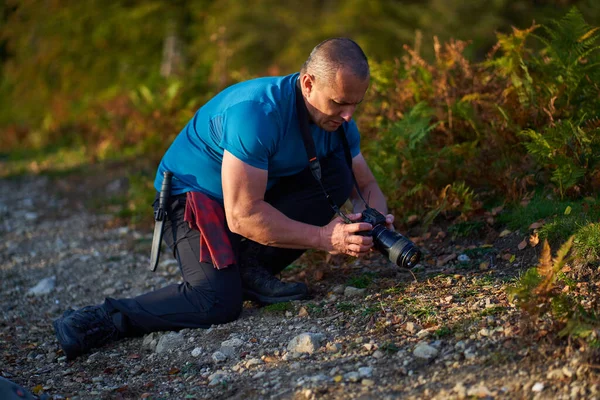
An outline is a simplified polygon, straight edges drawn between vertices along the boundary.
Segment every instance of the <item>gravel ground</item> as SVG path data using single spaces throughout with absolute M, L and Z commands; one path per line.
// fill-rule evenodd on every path
M 248 301 L 239 320 L 205 330 L 163 332 L 119 341 L 73 361 L 67 361 L 55 340 L 51 322 L 65 310 L 102 302 L 105 297 L 132 297 L 180 279 L 176 264 L 165 252 L 156 273 L 147 270 L 152 227 L 133 229 L 110 216 L 91 211 L 77 195 L 82 189 L 79 184 L 69 190 L 56 190 L 56 182 L 40 176 L 0 181 L 0 376 L 17 382 L 37 394 L 56 399 L 419 399 L 505 398 L 510 399 L 559 399 L 600 398 L 597 369 L 576 346 L 557 340 L 547 323 L 531 324 L 507 299 L 505 290 L 520 270 L 534 262 L 538 248 L 516 249 L 522 235 L 499 235 L 491 231 L 479 240 L 465 243 L 454 242 L 439 227 L 416 239 L 425 252 L 424 265 L 413 274 L 390 265 L 378 255 L 358 260 L 309 253 L 283 274 L 283 278 L 306 280 L 314 297 L 310 300 L 260 308 Z M 99 184 L 101 191 L 119 189 L 120 180 Z

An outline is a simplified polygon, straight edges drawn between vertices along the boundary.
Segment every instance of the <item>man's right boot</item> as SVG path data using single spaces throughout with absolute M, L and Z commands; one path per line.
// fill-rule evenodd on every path
M 244 240 L 240 243 L 239 256 L 239 268 L 243 292 L 243 298 L 246 300 L 252 300 L 262 304 L 272 304 L 296 300 L 301 300 L 308 297 L 308 288 L 304 283 L 296 282 L 283 282 L 275 277 L 268 269 L 263 266 L 262 260 L 264 248 L 257 243 L 250 240 Z
M 63 316 L 53 321 L 56 336 L 63 351 L 68 359 L 74 359 L 80 355 L 88 352 L 94 348 L 100 347 L 109 342 L 123 337 L 113 322 L 112 318 L 101 305 L 83 307 L 78 310 L 69 310 L 64 313 Z
M 301 300 L 308 297 L 308 288 L 304 283 L 298 282 L 283 282 L 274 276 L 262 266 L 254 264 L 242 263 L 240 266 L 240 272 L 244 299 L 248 300 L 252 300 L 262 304 L 272 304 L 296 300 Z

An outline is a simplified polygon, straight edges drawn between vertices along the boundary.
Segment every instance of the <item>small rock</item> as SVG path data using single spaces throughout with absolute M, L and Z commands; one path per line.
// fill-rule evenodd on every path
M 491 336 L 491 333 L 489 329 L 485 328 L 482 328 L 478 333 L 479 335 L 483 337 L 487 337 Z
M 369 379 L 362 379 L 361 385 L 369 387 L 375 385 L 375 382 L 373 380 Z
M 536 393 L 542 392 L 544 388 L 544 384 L 541 382 L 536 382 L 533 386 L 531 390 Z
M 246 368 L 250 368 L 250 367 L 263 364 L 263 361 L 257 358 L 252 358 L 247 361 L 246 360 L 245 366 Z
M 361 289 L 350 286 L 347 286 L 344 291 L 344 295 L 347 297 L 355 297 L 364 296 L 366 289 Z
M 148 334 L 143 337 L 142 346 L 142 348 L 154 352 L 158 343 L 158 334 L 154 332 Z
M 158 341 L 156 347 L 155 352 L 159 354 L 171 351 L 181 349 L 179 348 L 185 344 L 184 336 L 179 333 L 173 332 L 169 332 L 161 337 Z
M 227 359 L 227 355 L 219 351 L 217 351 L 213 353 L 211 357 L 216 363 L 221 363 L 226 361 Z
M 465 254 L 460 254 L 458 257 L 458 261 L 462 263 L 465 263 L 470 261 L 470 257 Z
M 226 382 L 228 378 L 227 374 L 221 371 L 217 371 L 208 377 L 209 382 L 209 386 L 215 386 L 223 382 Z
M 26 212 L 24 215 L 25 219 L 28 221 L 35 221 L 37 218 L 38 220 L 38 214 L 34 212 Z
M 405 328 L 409 333 L 413 334 L 419 330 L 421 329 L 418 326 L 412 322 L 407 322 L 405 326 Z
M 243 341 L 237 338 L 232 338 L 234 339 L 227 340 L 221 343 L 221 345 L 220 352 L 221 352 L 231 358 L 235 357 L 238 351 L 238 350 L 244 343 Z
M 321 343 L 324 338 L 323 334 L 306 332 L 299 335 L 292 339 L 288 344 L 287 348 L 289 352 L 304 353 L 312 354 L 319 349 Z
M 52 276 L 43 279 L 39 281 L 36 285 L 27 292 L 28 295 L 32 295 L 37 296 L 48 294 L 54 290 L 56 282 L 56 276 Z
M 435 358 L 438 354 L 438 350 L 435 348 L 425 343 L 419 343 L 415 348 L 413 352 L 413 354 L 415 357 L 423 359 L 428 360 Z
M 331 293 L 337 294 L 339 295 L 344 294 L 345 290 L 345 286 L 343 285 L 337 285 L 333 287 L 331 291 L 333 292 Z
M 377 359 L 380 359 L 384 357 L 386 355 L 380 350 L 376 350 L 373 354 L 372 356 Z
M 467 392 L 467 396 L 471 397 L 480 398 L 491 398 L 493 397 L 493 393 L 489 391 L 489 389 L 485 386 L 483 384 L 479 384 L 479 385 L 469 388 Z
M 561 369 L 553 369 L 547 373 L 546 378 L 550 380 L 559 380 L 563 378 L 565 376 L 564 375 Z
M 351 372 L 344 374 L 344 379 L 351 382 L 358 382 L 360 378 L 360 376 L 358 372 Z
M 194 357 L 199 357 L 202 353 L 202 348 L 200 347 L 196 347 L 192 350 L 191 355 Z
M 430 336 L 431 332 L 429 330 L 423 329 L 424 330 L 420 330 L 416 335 L 419 339 L 423 339 L 429 336 Z
M 359 376 L 362 378 L 369 378 L 372 376 L 373 372 L 373 368 L 371 367 L 360 367 L 358 370 Z
M 574 373 L 572 369 L 568 367 L 563 367 L 561 371 L 565 377 L 569 378 L 573 377 Z

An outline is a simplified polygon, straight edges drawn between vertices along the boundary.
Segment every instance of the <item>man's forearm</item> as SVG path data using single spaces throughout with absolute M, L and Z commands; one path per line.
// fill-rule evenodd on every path
M 387 203 L 385 197 L 382 192 L 377 183 L 374 181 L 361 188 L 362 195 L 372 208 L 374 208 L 380 212 L 384 215 L 388 213 Z M 365 205 L 358 195 L 357 193 L 353 193 L 352 203 L 353 205 L 353 211 L 356 213 L 362 212 L 365 208 Z
M 261 201 L 255 204 L 252 209 L 242 215 L 233 216 L 230 226 L 234 232 L 254 241 L 265 245 L 284 248 L 309 249 L 321 249 L 320 227 L 296 221 L 289 218 L 268 203 Z

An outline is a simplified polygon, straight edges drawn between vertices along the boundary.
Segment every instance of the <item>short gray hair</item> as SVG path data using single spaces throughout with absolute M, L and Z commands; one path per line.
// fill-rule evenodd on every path
M 361 79 L 366 79 L 370 77 L 370 72 L 367 58 L 363 51 L 357 43 L 348 38 L 332 38 L 324 41 L 317 45 L 311 52 L 308 58 L 302 67 L 301 74 L 309 72 L 322 79 L 329 84 L 333 82 L 337 72 L 341 67 L 348 68 L 356 76 Z

